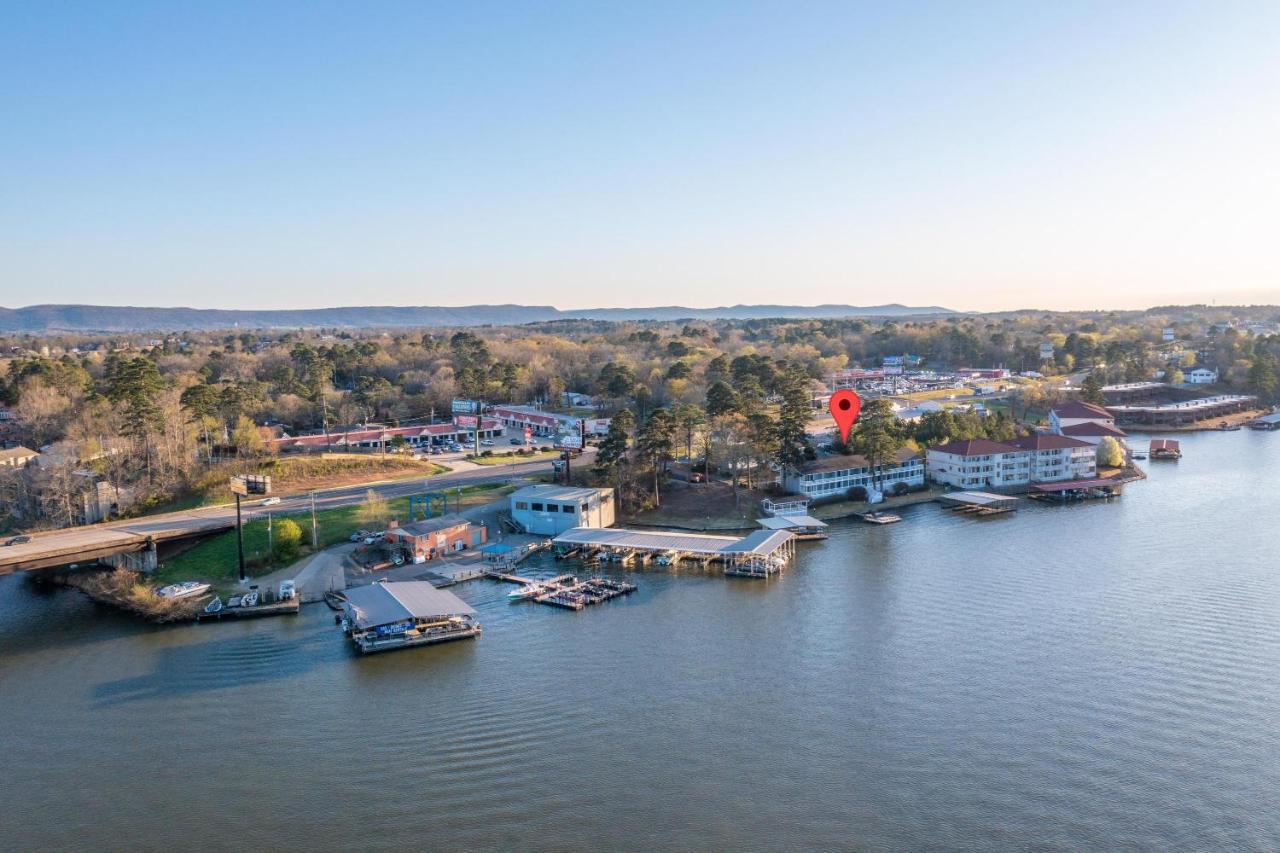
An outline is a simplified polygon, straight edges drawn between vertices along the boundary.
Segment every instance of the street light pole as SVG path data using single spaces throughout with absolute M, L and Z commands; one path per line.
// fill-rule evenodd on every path
M 310 492 L 311 506 L 312 548 L 314 552 L 318 547 L 318 537 L 315 499 L 316 501 L 315 491 Z
M 236 523 L 238 546 L 238 565 L 239 569 L 238 576 L 241 582 L 246 581 L 243 534 L 241 515 L 241 495 L 235 494 L 236 512 Z

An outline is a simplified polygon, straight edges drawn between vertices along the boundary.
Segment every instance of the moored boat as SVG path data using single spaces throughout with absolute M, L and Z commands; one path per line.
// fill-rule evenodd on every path
M 196 581 L 189 581 L 158 588 L 155 592 L 159 597 L 173 599 L 180 599 L 198 596 L 206 592 L 211 588 L 210 584 Z

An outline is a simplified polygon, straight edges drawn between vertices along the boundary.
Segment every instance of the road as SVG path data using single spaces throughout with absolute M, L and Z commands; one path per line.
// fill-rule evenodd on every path
M 0 574 L 94 560 L 100 557 L 143 549 L 149 539 L 157 542 L 193 536 L 235 526 L 235 506 L 229 504 L 32 534 L 30 542 L 0 547 Z M 315 492 L 315 507 L 320 510 L 361 504 L 370 490 L 385 498 L 397 498 L 429 491 L 442 491 L 461 486 L 508 481 L 513 478 L 550 473 L 551 467 L 549 460 L 477 467 L 420 479 L 372 482 Z M 281 502 L 270 507 L 272 515 L 309 514 L 311 505 L 310 493 L 280 495 Z M 241 502 L 245 520 L 262 516 L 266 510 L 258 499 Z M 590 464 L 594 458 L 594 449 L 589 448 L 573 460 L 574 467 Z

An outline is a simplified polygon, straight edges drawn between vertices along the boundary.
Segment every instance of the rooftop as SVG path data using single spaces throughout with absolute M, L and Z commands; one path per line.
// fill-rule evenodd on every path
M 863 456 L 855 454 L 847 455 L 837 453 L 819 457 L 800 466 L 799 470 L 804 474 L 863 468 L 869 467 L 871 463 Z M 900 464 L 916 457 L 918 454 L 908 449 L 901 449 L 895 455 L 895 463 Z
M 452 593 L 421 581 L 404 582 L 381 582 L 347 589 L 344 593 L 349 611 L 356 626 L 361 629 L 417 618 L 475 614 L 475 610 Z
M 1036 433 L 1031 435 L 1013 439 L 1008 444 L 1023 450 L 1049 450 L 1079 447 L 1093 447 L 1089 442 L 1067 436 L 1050 433 Z
M 603 494 L 612 494 L 612 488 L 600 488 L 572 487 L 552 485 L 534 485 L 521 488 L 511 494 L 511 498 L 526 500 L 533 499 L 560 501 L 572 501 L 585 500 Z
M 1055 406 L 1052 410 L 1053 414 L 1059 418 L 1083 419 L 1112 419 L 1113 415 L 1108 409 L 1098 405 L 1081 401 L 1074 401 Z
M 10 448 L 0 450 L 0 460 L 17 459 L 25 459 L 34 457 L 40 455 L 37 451 L 21 446 Z
M 1128 436 L 1123 430 L 1107 424 L 1092 422 L 1073 425 L 1061 428 L 1064 436 L 1110 436 L 1119 438 Z
M 732 537 L 676 532 L 642 531 L 613 528 L 607 529 L 576 527 L 559 534 L 554 540 L 557 544 L 586 545 L 601 547 L 624 547 L 654 550 L 671 550 L 706 556 L 718 555 L 728 546 L 736 544 L 739 540 Z
M 455 513 L 450 513 L 443 515 L 412 522 L 401 525 L 397 528 L 413 536 L 421 536 L 442 530 L 469 524 L 470 522 L 462 516 Z
M 1019 448 L 1007 443 L 997 442 L 986 439 L 967 439 L 947 443 L 929 449 L 937 452 L 962 456 L 995 455 L 1016 452 Z

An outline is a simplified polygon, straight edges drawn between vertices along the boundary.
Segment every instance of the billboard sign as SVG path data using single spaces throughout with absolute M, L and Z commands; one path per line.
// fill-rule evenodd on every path
M 455 415 L 453 419 L 456 426 L 473 429 L 477 426 L 478 418 L 473 415 Z
M 479 410 L 479 401 L 456 398 L 452 400 L 451 407 L 452 413 L 477 414 Z

